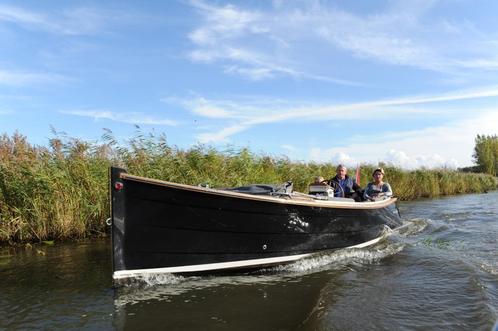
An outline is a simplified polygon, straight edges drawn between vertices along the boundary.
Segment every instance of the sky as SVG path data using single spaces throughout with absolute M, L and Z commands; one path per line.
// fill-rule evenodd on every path
M 289 158 L 294 161 L 343 163 L 347 165 L 387 163 L 408 169 L 471 166 L 476 134 L 498 135 L 498 2 L 493 0 L 321 1 L 250 1 L 173 0 L 165 1 L 94 1 L 90 0 L 12 1 L 0 0 L 0 133 L 22 133 L 32 144 L 47 145 L 53 130 L 87 141 L 99 141 L 108 128 L 119 141 L 126 142 L 139 130 L 165 135 L 168 143 L 186 149 L 200 144 L 224 151 L 228 146 L 240 148 L 247 147 L 254 153 Z

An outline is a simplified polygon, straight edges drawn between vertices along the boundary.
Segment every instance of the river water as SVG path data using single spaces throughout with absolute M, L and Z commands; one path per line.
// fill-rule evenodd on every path
M 182 277 L 167 275 L 142 279 L 139 284 L 115 289 L 111 287 L 110 241 L 103 241 L 74 244 L 34 245 L 30 248 L 0 248 L 0 329 L 12 330 L 21 329 L 70 329 L 99 330 L 114 329 L 137 330 L 480 330 L 492 330 L 498 315 L 498 191 L 486 194 L 468 195 L 400 203 L 400 209 L 406 225 L 371 248 L 335 252 L 281 267 L 244 275 L 197 277 Z

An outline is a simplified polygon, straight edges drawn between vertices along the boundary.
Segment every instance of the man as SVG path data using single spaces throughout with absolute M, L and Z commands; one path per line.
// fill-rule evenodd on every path
M 352 197 L 356 199 L 357 198 L 352 195 L 356 192 L 360 191 L 362 188 L 347 175 L 347 169 L 343 164 L 339 164 L 336 169 L 336 176 L 332 178 L 329 182 L 333 188 L 335 197 L 344 197 L 348 198 Z

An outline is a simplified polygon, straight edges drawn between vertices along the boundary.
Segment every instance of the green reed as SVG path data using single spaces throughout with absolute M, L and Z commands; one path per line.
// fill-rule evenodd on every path
M 55 133 L 55 137 L 49 141 L 49 147 L 31 145 L 21 134 L 0 136 L 0 243 L 75 239 L 106 235 L 105 219 L 109 218 L 108 170 L 111 165 L 123 167 L 132 174 L 175 182 L 196 185 L 204 183 L 214 187 L 231 187 L 254 183 L 279 183 L 292 180 L 296 191 L 306 192 L 309 184 L 318 175 L 328 178 L 334 177 L 336 165 L 330 163 L 296 162 L 282 156 L 258 155 L 245 148 L 226 147 L 223 151 L 209 146 L 197 145 L 185 150 L 168 144 L 164 136 L 157 136 L 139 131 L 124 145 L 119 144 L 107 129 L 100 142 L 88 142 Z M 465 173 L 445 169 L 408 171 L 393 167 L 384 167 L 386 173 L 385 180 L 390 183 L 396 196 L 403 200 L 462 193 L 481 192 L 497 188 L 496 178 L 489 175 Z M 364 187 L 371 178 L 371 173 L 375 167 L 371 165 L 361 165 L 361 183 Z M 349 174 L 353 176 L 354 169 L 349 169 Z

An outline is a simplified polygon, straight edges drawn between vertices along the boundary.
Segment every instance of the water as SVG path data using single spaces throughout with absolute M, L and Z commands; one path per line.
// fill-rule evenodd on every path
M 336 252 L 282 267 L 270 269 L 247 275 L 207 277 L 182 277 L 167 275 L 145 278 L 138 284 L 114 290 L 111 286 L 110 245 L 108 241 L 61 245 L 35 245 L 31 248 L 0 249 L 0 329 L 47 329 L 204 330 L 485 330 L 491 330 L 498 317 L 498 192 L 478 195 L 468 195 L 400 204 L 400 211 L 407 221 L 405 226 L 372 248 Z

